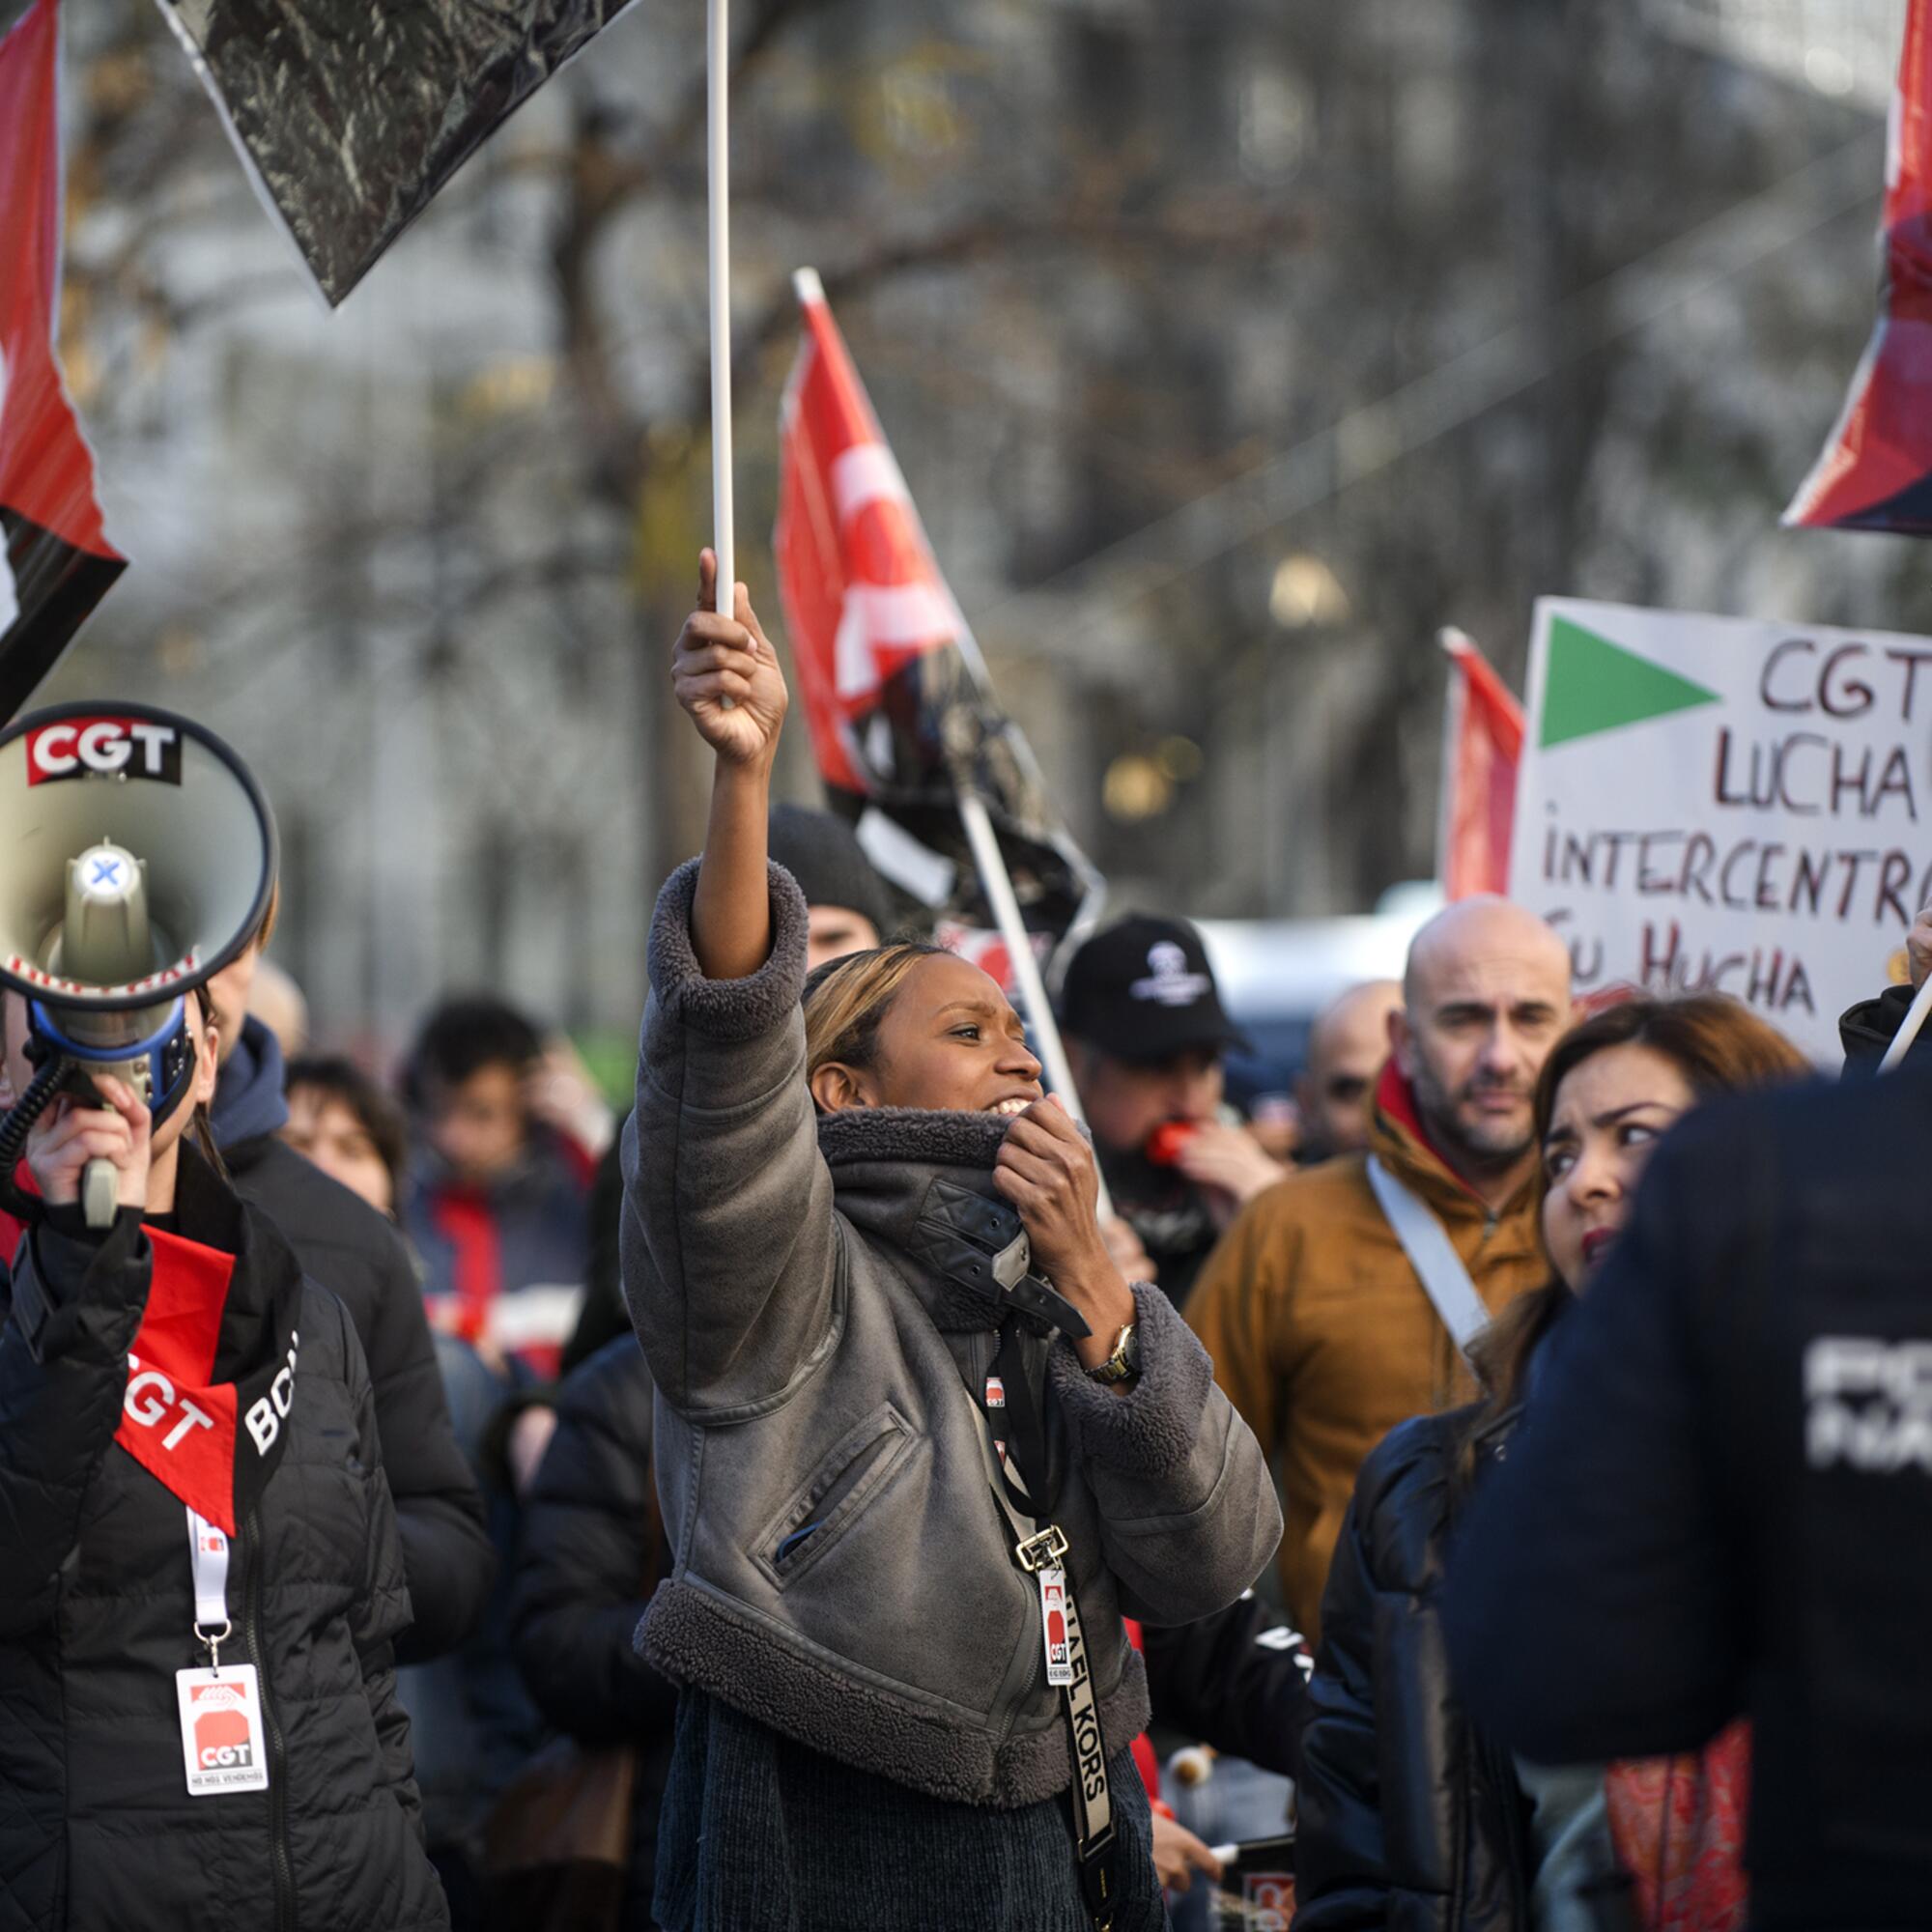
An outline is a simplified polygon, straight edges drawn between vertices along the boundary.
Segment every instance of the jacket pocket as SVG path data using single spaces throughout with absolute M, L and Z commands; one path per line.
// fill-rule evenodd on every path
M 821 1460 L 813 1473 L 790 1497 L 755 1539 L 752 1554 L 759 1569 L 781 1590 L 810 1567 L 838 1541 L 903 1461 L 916 1440 L 916 1432 L 892 1403 L 888 1401 L 846 1434 Z

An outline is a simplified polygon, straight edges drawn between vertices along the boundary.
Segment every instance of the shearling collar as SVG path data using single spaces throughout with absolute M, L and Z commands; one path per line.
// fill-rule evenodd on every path
M 1030 1245 L 1018 1214 L 993 1186 L 992 1166 L 1010 1121 L 991 1114 L 900 1109 L 850 1109 L 819 1118 L 819 1144 L 833 1178 L 838 1210 L 867 1236 L 896 1251 L 905 1276 L 942 1332 L 994 1329 L 1011 1306 L 1003 1292 L 1031 1268 Z
M 1011 1122 L 1000 1114 L 893 1108 L 850 1108 L 818 1117 L 819 1149 L 837 1177 L 842 1165 L 887 1161 L 990 1170 Z

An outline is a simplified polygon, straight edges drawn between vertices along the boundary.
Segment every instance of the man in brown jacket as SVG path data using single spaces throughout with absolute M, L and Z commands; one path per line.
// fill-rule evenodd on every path
M 1216 1378 L 1262 1443 L 1277 1456 L 1287 1508 L 1279 1564 L 1287 1610 L 1310 1635 L 1318 1634 L 1321 1594 L 1360 1463 L 1400 1420 L 1471 1400 L 1477 1391 L 1461 1352 L 1371 1184 L 1374 1160 L 1435 1218 L 1490 1315 L 1548 1276 L 1537 1227 L 1532 1096 L 1542 1063 L 1572 1018 L 1568 952 L 1548 925 L 1511 902 L 1487 897 L 1459 901 L 1420 931 L 1408 956 L 1402 1008 L 1389 1016 L 1392 1055 L 1378 1081 L 1371 1149 L 1292 1176 L 1249 1203 L 1208 1262 L 1188 1306 L 1187 1317 L 1214 1359 Z

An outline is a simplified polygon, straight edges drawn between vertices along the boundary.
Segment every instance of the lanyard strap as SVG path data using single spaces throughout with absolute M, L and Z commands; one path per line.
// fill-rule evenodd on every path
M 1069 1797 L 1075 1839 L 1076 1865 L 1085 1902 L 1095 1932 L 1107 1932 L 1114 1918 L 1117 1836 L 1113 1824 L 1110 1780 L 1092 1671 L 1071 1577 L 1065 1578 L 1064 1606 L 1071 1679 L 1063 1689 L 1063 1702 L 1069 1729 L 1072 1764 Z M 980 1422 L 979 1438 L 989 1488 L 1013 1538 L 1013 1559 L 1029 1577 L 1064 1566 L 1069 1547 L 1064 1531 L 1049 1520 L 1042 1501 L 1035 1517 L 1043 1526 L 1031 1528 L 1017 1508 L 994 1450 L 984 1410 L 976 1403 Z M 1031 1494 L 1043 1495 L 1046 1482 L 1042 1431 L 1040 1467 L 1020 1470 Z M 1008 1402 L 1010 1406 L 1016 1390 L 1008 1382 Z M 1013 1380 L 1026 1384 L 1023 1370 Z
M 212 1666 L 218 1669 L 218 1647 L 233 1632 L 227 1609 L 227 1586 L 231 1550 L 230 1536 L 221 1528 L 187 1506 L 186 1513 L 195 1608 L 194 1634 L 210 1651 Z
M 1039 1520 L 1051 1515 L 1054 1500 L 1043 1419 L 1029 1354 L 1037 1351 L 1043 1363 L 1043 1350 L 1030 1351 L 1020 1322 L 1009 1318 L 1002 1326 L 992 1372 L 1002 1385 L 1004 1406 L 997 1418 L 990 1412 L 984 1416 L 989 1430 L 996 1426 L 1009 1452 L 1000 1467 L 1009 1498 L 1022 1514 Z
M 1367 1163 L 1368 1179 L 1381 1208 L 1437 1313 L 1463 1356 L 1490 1322 L 1490 1313 L 1436 1215 L 1375 1155 Z

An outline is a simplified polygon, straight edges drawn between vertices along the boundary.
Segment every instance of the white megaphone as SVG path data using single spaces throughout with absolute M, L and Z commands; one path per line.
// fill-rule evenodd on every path
M 184 997 L 232 960 L 261 926 L 276 874 L 273 818 L 255 780 L 229 746 L 190 720 L 140 704 L 102 701 L 57 706 L 21 718 L 0 735 L 0 985 L 27 1000 L 35 1078 L 0 1128 L 0 1183 L 10 1182 L 33 1122 L 62 1091 L 96 1099 L 91 1075 L 106 1073 L 129 1083 L 159 1123 L 182 1102 L 194 1069 Z M 81 1199 L 89 1226 L 111 1225 L 118 1183 L 110 1162 L 89 1162 Z

